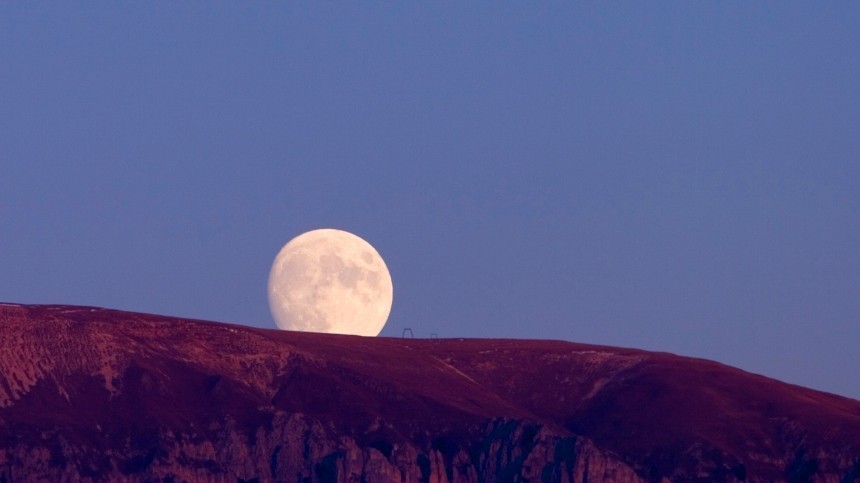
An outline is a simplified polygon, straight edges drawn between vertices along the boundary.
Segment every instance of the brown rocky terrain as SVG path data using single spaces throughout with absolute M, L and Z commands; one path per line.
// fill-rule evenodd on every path
M 0 304 L 0 481 L 360 481 L 364 482 L 625 481 L 853 481 L 860 478 L 860 405 L 858 401 L 787 384 L 709 361 L 666 354 L 555 341 L 450 339 L 442 340 L 371 338 L 287 332 L 85 307 Z

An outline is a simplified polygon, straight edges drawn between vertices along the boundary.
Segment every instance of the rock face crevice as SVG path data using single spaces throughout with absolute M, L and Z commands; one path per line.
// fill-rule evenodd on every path
M 860 402 L 790 385 L 708 361 L 642 351 L 553 341 L 388 339 L 285 332 L 84 307 L 0 305 L 0 481 L 172 481 L 423 482 L 852 481 L 860 477 Z

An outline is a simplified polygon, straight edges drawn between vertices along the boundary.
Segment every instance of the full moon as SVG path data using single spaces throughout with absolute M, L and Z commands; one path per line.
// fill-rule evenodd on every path
M 388 319 L 393 299 L 393 284 L 387 267 L 380 255 L 368 242 L 348 232 L 334 229 L 319 229 L 304 233 L 292 239 L 280 251 L 273 262 L 268 281 L 268 297 L 271 312 L 278 328 L 288 330 L 374 336 L 378 335 Z

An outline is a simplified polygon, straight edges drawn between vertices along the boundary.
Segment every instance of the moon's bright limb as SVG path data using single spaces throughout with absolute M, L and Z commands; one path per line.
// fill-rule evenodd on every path
M 388 269 L 378 252 L 368 243 L 356 235 L 336 229 L 320 229 L 304 233 L 292 239 L 280 251 L 273 262 L 268 281 L 268 294 L 270 309 L 278 328 L 288 330 L 377 336 L 387 321 L 393 300 L 393 284 Z

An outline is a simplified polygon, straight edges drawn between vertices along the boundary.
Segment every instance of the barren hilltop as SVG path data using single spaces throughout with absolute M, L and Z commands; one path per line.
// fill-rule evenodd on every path
M 552 341 L 471 339 L 428 340 L 357 337 L 280 331 L 86 307 L 0 304 L 0 480 L 5 481 L 350 481 L 376 482 L 615 481 L 853 481 L 860 478 L 860 402 L 780 382 L 710 361 L 644 351 Z

